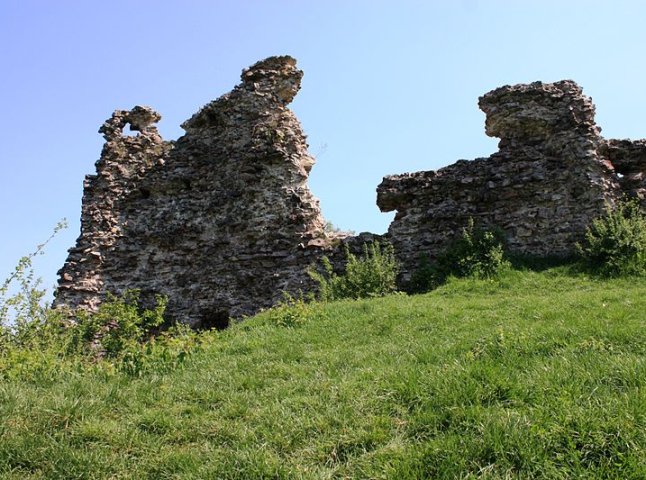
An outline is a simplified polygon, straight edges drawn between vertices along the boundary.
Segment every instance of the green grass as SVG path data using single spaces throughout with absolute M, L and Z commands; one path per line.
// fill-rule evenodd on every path
M 646 479 L 646 283 L 638 279 L 594 280 L 556 268 L 539 273 L 511 271 L 497 281 L 454 280 L 432 293 L 416 296 L 395 295 L 377 299 L 318 304 L 262 314 L 222 332 L 206 334 L 202 346 L 180 368 L 165 373 L 147 373 L 137 378 L 103 369 L 61 369 L 56 375 L 0 381 L 0 479 L 61 478 L 161 479 L 360 478 L 410 479 L 433 478 L 553 478 Z

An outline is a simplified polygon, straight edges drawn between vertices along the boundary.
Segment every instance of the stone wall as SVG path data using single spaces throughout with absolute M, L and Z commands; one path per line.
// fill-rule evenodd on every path
M 128 240 L 131 213 L 137 209 L 137 199 L 143 199 L 144 195 L 141 184 L 146 174 L 156 167 L 161 167 L 172 148 L 172 143 L 163 141 L 154 125 L 161 117 L 149 107 L 137 106 L 130 111 L 118 110 L 99 129 L 106 141 L 100 158 L 96 163 L 96 174 L 85 177 L 81 219 L 81 234 L 75 246 L 69 250 L 69 255 L 64 267 L 59 272 L 59 284 L 54 305 L 66 305 L 74 308 L 81 307 L 91 310 L 96 309 L 103 298 L 107 286 L 113 288 L 112 277 L 130 273 L 119 270 L 125 266 L 123 261 L 114 255 L 115 249 L 123 249 L 123 242 Z M 135 136 L 125 136 L 122 131 L 128 124 L 132 131 L 140 132 Z M 137 256 L 136 243 L 130 251 L 133 256 Z
M 613 165 L 618 176 L 618 181 L 621 186 L 623 192 L 630 197 L 639 199 L 642 206 L 646 207 L 646 140 L 642 140 L 633 141 L 629 140 L 609 140 L 603 143 L 600 147 L 600 154 L 609 161 Z
M 470 216 L 479 226 L 503 228 L 510 251 L 521 254 L 566 256 L 573 253 L 575 244 L 582 236 L 590 222 L 604 213 L 607 205 L 612 205 L 625 193 L 644 197 L 645 141 L 604 141 L 594 120 L 594 104 L 572 80 L 549 84 L 541 83 L 501 87 L 479 98 L 479 105 L 486 115 L 485 131 L 488 135 L 500 138 L 499 151 L 489 157 L 469 161 L 463 160 L 439 170 L 387 176 L 379 186 L 377 203 L 382 211 L 398 211 L 388 233 L 403 266 L 402 279 L 404 285 L 417 266 L 420 253 L 435 257 L 466 227 Z
M 54 305 L 95 309 L 107 292 L 118 294 L 127 289 L 140 288 L 144 302 L 151 303 L 156 293 L 169 296 L 168 315 L 195 326 L 224 326 L 230 317 L 241 317 L 271 305 L 281 298 L 282 291 L 294 292 L 312 287 L 305 269 L 338 242 L 325 232 L 319 205 L 306 184 L 315 159 L 308 154 L 305 136 L 295 115 L 287 107 L 299 90 L 302 74 L 292 57 L 271 57 L 243 71 L 242 82 L 233 91 L 206 105 L 182 125 L 187 133 L 172 144 L 161 139 L 153 125 L 161 116 L 145 106 L 115 113 L 100 130 L 107 139 L 95 175 L 86 178 L 83 202 L 81 234 L 62 271 Z M 122 129 L 127 124 L 140 132 L 136 137 L 123 136 Z
M 242 72 L 242 82 L 229 93 L 206 105 L 182 125 L 187 133 L 174 142 L 163 141 L 154 125 L 161 117 L 148 106 L 116 111 L 99 130 L 107 139 L 94 174 L 85 179 L 80 236 L 61 271 L 54 305 L 95 310 L 108 293 L 118 294 L 133 288 L 141 290 L 144 305 L 152 304 L 157 293 L 169 296 L 168 317 L 198 327 L 224 327 L 231 317 L 240 318 L 277 303 L 284 291 L 295 294 L 314 288 L 306 270 L 326 254 L 340 271 L 343 264 L 343 244 L 360 253 L 364 241 L 385 240 L 392 242 L 402 266 L 402 287 L 416 268 L 421 252 L 435 258 L 473 217 L 478 225 L 503 228 L 511 251 L 536 255 L 569 255 L 590 222 L 626 193 L 646 201 L 646 140 L 604 140 L 594 121 L 594 106 L 573 81 L 500 87 L 480 98 L 479 105 L 486 114 L 486 134 L 500 138 L 499 151 L 486 159 L 463 160 L 439 170 L 386 176 L 378 188 L 377 204 L 382 211 L 398 211 L 386 237 L 365 233 L 354 237 L 326 232 L 318 203 L 306 184 L 313 162 L 299 121 L 287 107 L 300 88 L 302 74 L 293 58 L 285 56 L 265 59 Z M 128 126 L 138 135 L 124 135 L 123 129 Z

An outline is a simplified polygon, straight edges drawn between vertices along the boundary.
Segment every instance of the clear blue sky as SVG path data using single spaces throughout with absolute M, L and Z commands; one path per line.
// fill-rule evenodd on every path
M 325 217 L 341 228 L 359 231 L 385 232 L 392 215 L 381 214 L 375 205 L 375 188 L 385 174 L 440 168 L 459 159 L 487 156 L 496 150 L 497 141 L 484 136 L 484 116 L 477 108 L 477 96 L 504 84 L 575 79 L 597 104 L 597 120 L 607 138 L 646 137 L 646 61 L 646 1 L 510 0 L 379 1 L 375 0 L 137 0 L 0 0 L 0 233 L 0 280 L 13 268 L 15 261 L 47 237 L 58 220 L 66 216 L 70 224 L 37 262 L 37 272 L 50 287 L 78 233 L 83 175 L 93 172 L 103 141 L 97 130 L 114 109 L 150 104 L 163 115 L 159 129 L 167 140 L 182 135 L 179 124 L 206 103 L 229 91 L 238 81 L 241 69 L 269 55 L 293 54 L 305 72 L 302 89 L 292 106 L 309 136 L 310 150 L 319 159 L 310 177 L 310 187 L 320 200 Z

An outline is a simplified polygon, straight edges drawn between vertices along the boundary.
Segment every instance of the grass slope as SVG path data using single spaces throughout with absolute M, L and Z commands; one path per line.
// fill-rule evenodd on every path
M 7 380 L 0 382 L 0 477 L 4 479 L 57 478 L 171 479 L 348 478 L 420 479 L 425 478 L 646 478 L 646 284 L 635 280 L 596 281 L 555 269 L 544 272 L 510 272 L 498 281 L 454 280 L 430 294 L 331 303 L 262 314 L 224 332 L 206 334 L 203 346 L 178 370 L 134 378 L 118 373 L 71 371 L 27 383 Z

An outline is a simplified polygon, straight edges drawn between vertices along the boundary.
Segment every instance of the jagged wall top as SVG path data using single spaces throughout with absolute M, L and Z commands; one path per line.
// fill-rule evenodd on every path
M 250 67 L 243 70 L 241 76 L 242 83 L 234 88 L 231 92 L 208 104 L 180 126 L 189 133 L 206 128 L 220 128 L 226 120 L 219 112 L 235 107 L 235 115 L 227 120 L 234 121 L 240 120 L 240 116 L 246 116 L 256 114 L 264 109 L 285 106 L 291 102 L 300 89 L 303 72 L 296 67 L 296 60 L 290 56 L 274 56 L 258 62 Z
M 573 80 L 564 80 L 553 83 L 536 82 L 511 86 L 503 86 L 492 91 L 479 98 L 479 106 L 486 114 L 485 130 L 487 135 L 500 138 L 500 149 L 522 146 L 533 146 L 545 149 L 552 147 L 562 146 L 562 140 L 569 139 L 573 135 L 580 137 L 598 137 L 600 130 L 595 123 L 595 108 L 590 98 L 582 93 L 582 89 Z
M 136 106 L 130 110 L 116 110 L 109 119 L 108 118 L 99 129 L 99 133 L 103 134 L 105 140 L 110 140 L 122 135 L 124 129 L 126 125 L 130 124 L 130 130 L 145 133 L 158 133 L 155 124 L 161 119 L 161 115 L 150 107 L 146 106 Z
M 241 77 L 244 87 L 264 95 L 274 96 L 280 102 L 284 104 L 289 104 L 293 99 L 300 89 L 303 72 L 296 67 L 296 60 L 290 56 L 274 56 L 258 62 L 247 69 L 243 70 Z
M 486 115 L 485 129 L 488 135 L 500 138 L 499 151 L 488 157 L 471 161 L 461 160 L 439 170 L 387 176 L 378 188 L 377 202 L 382 211 L 396 210 L 397 214 L 389 229 L 389 234 L 403 265 L 404 280 L 415 270 L 420 252 L 435 258 L 473 218 L 480 226 L 503 228 L 509 248 L 513 253 L 536 255 L 570 255 L 591 221 L 604 213 L 607 204 L 613 204 L 625 191 L 638 192 L 644 182 L 638 173 L 620 180 L 607 157 L 621 158 L 625 169 L 638 169 L 635 158 L 641 148 L 633 141 L 625 145 L 603 139 L 594 119 L 595 107 L 579 86 L 570 79 L 553 83 L 536 82 L 498 88 L 479 98 L 479 105 Z

